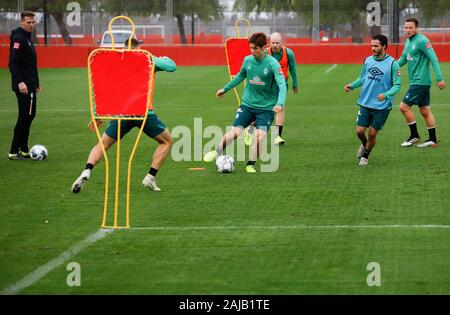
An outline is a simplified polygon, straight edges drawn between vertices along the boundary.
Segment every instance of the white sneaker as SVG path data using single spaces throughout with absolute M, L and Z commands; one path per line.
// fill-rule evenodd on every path
M 420 142 L 420 139 L 418 138 L 409 138 L 409 139 L 401 144 L 402 147 L 409 147 L 414 145 Z
M 143 180 L 142 184 L 146 187 L 153 191 L 158 192 L 162 191 L 161 190 L 156 184 L 156 182 L 155 177 L 149 174 L 147 174 L 145 178 Z
M 357 165 L 363 166 L 367 166 L 368 164 L 368 159 L 363 157 L 361 157 L 359 161 L 359 164 Z
M 76 180 L 73 184 L 71 189 L 73 193 L 79 193 L 82 188 L 87 180 L 89 179 L 91 174 L 91 170 L 87 169 L 84 169 L 81 174 Z
M 364 153 L 365 149 L 365 147 L 361 144 L 357 152 L 357 159 L 361 159 Z
M 428 140 L 423 143 L 416 146 L 420 148 L 431 147 L 438 147 L 439 145 L 433 141 L 429 140 Z
M 212 162 L 217 159 L 218 154 L 217 151 L 213 150 L 214 151 L 211 151 L 205 154 L 203 160 L 206 162 Z

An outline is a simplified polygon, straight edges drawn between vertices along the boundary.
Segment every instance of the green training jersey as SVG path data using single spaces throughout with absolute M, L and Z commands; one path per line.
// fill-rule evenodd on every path
M 292 87 L 294 88 L 298 88 L 298 82 L 296 64 L 295 56 L 292 50 L 291 49 L 286 47 L 286 52 L 288 60 L 288 65 L 289 73 L 292 78 L 292 83 L 293 81 Z M 272 57 L 274 57 L 279 63 L 282 57 L 283 52 L 283 48 L 279 51 L 281 52 L 275 53 L 272 50 Z M 286 83 L 288 83 L 288 79 L 286 79 Z
M 431 76 L 429 66 L 431 62 L 435 75 L 436 81 L 438 82 L 443 80 L 437 57 L 430 41 L 427 37 L 419 33 L 406 40 L 405 46 L 402 55 L 398 61 L 400 66 L 402 66 L 408 63 L 408 72 L 410 85 L 422 85 L 431 86 Z
M 242 105 L 258 109 L 265 109 L 272 110 L 275 105 L 285 106 L 286 94 L 287 90 L 283 72 L 280 65 L 276 59 L 264 52 L 264 56 L 260 61 L 251 55 L 245 57 L 240 71 L 224 88 L 225 92 L 229 91 L 245 80 L 246 80 L 242 101 Z

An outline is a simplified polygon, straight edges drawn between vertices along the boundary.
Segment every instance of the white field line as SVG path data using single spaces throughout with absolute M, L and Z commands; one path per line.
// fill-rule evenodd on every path
M 60 266 L 65 262 L 99 240 L 105 237 L 113 231 L 113 230 L 102 229 L 92 234 L 85 239 L 76 244 L 61 254 L 57 257 L 51 260 L 46 264 L 39 267 L 32 272 L 27 275 L 22 279 L 8 287 L 0 291 L 0 295 L 13 295 L 18 293 L 24 289 L 32 285 L 38 281 L 42 278 L 48 273 L 52 271 Z
M 324 72 L 327 74 L 335 69 L 338 65 L 339 64 L 334 64 Z
M 336 109 L 340 110 L 343 109 L 354 108 L 356 105 L 350 105 L 340 106 L 336 107 L 335 105 L 331 106 L 321 106 L 319 107 L 315 106 L 301 105 L 301 109 L 313 109 L 317 110 L 324 109 L 322 110 Z M 165 112 L 182 111 L 203 110 L 207 107 L 201 107 L 195 106 L 197 107 L 187 107 L 181 108 L 177 107 L 165 108 L 159 108 L 155 111 L 158 113 L 161 112 Z M 89 112 L 85 110 L 73 109 L 74 110 L 68 109 L 43 109 L 37 111 L 45 113 L 74 112 L 86 112 L 86 116 L 89 120 Z M 17 113 L 17 109 L 0 109 L 0 113 Z M 209 111 L 226 111 L 227 109 L 216 107 L 210 107 L 206 109 Z M 450 104 L 431 104 L 432 107 L 439 106 L 444 106 L 448 107 Z
M 149 231 L 163 231 L 192 230 L 284 230 L 307 229 L 450 229 L 450 225 L 295 225 L 293 226 L 195 226 L 179 227 L 175 226 L 135 227 L 128 229 L 134 231 L 146 230 Z

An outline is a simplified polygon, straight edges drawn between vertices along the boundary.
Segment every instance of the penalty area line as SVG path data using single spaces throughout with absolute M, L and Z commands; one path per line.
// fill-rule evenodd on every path
M 79 242 L 61 254 L 44 265 L 41 266 L 36 269 L 17 282 L 6 288 L 0 291 L 0 295 L 13 295 L 18 293 L 24 289 L 32 285 L 38 281 L 50 272 L 59 267 L 65 262 L 99 240 L 102 239 L 112 232 L 113 230 L 106 229 L 102 229 L 92 234 L 85 239 Z
M 278 230 L 301 229 L 450 229 L 450 225 L 298 225 L 294 226 L 189 226 L 185 227 L 179 226 L 180 227 L 174 226 L 134 227 L 127 229 L 134 231 L 146 230 L 151 231 L 165 231 L 188 230 L 246 230 L 244 229 L 253 230 Z

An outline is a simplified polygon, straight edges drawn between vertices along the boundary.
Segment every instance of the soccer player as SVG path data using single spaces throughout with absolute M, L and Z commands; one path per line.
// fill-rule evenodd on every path
M 386 36 L 380 34 L 372 37 L 371 46 L 373 54 L 365 59 L 359 78 L 352 83 L 345 85 L 345 91 L 349 92 L 355 88 L 362 87 L 361 93 L 357 103 L 359 106 L 356 131 L 357 135 L 361 142 L 357 155 L 359 161 L 359 165 L 364 166 L 368 165 L 369 156 L 376 142 L 376 138 L 378 133 L 383 127 L 388 117 L 392 107 L 392 98 L 401 90 L 400 67 L 397 61 L 386 53 L 388 45 L 388 40 Z M 368 138 L 365 131 L 368 127 Z
M 232 129 L 222 138 L 221 143 L 217 146 L 215 150 L 208 152 L 204 157 L 204 162 L 212 162 L 220 155 L 222 155 L 225 148 L 229 144 L 241 134 L 242 130 L 248 126 L 254 121 L 256 121 L 256 129 L 255 134 L 256 140 L 252 148 L 246 168 L 246 173 L 256 173 L 254 166 L 262 148 L 262 144 L 267 134 L 268 129 L 272 124 L 275 113 L 283 109 L 286 97 L 286 84 L 281 67 L 277 60 L 268 54 L 264 48 L 267 41 L 266 37 L 264 33 L 254 33 L 249 40 L 249 46 L 252 54 L 245 57 L 240 72 L 224 88 L 220 89 L 215 93 L 217 97 L 222 98 L 224 94 L 246 80 L 242 101 L 242 105 L 238 108 Z
M 288 85 L 289 73 L 291 74 L 292 80 L 292 86 L 294 94 L 298 94 L 299 90 L 298 85 L 297 73 L 295 56 L 292 50 L 284 46 L 281 34 L 277 32 L 275 32 L 270 35 L 270 46 L 267 50 L 267 53 L 272 56 L 280 63 L 286 83 L 287 91 L 288 89 Z M 275 144 L 279 145 L 283 145 L 285 141 L 282 137 L 282 133 L 284 125 L 285 116 L 285 112 L 284 107 L 276 114 L 276 128 L 277 136 L 275 139 Z M 246 144 L 250 145 L 252 141 L 251 139 L 253 130 L 253 126 L 250 126 L 246 135 Z
M 157 186 L 155 178 L 159 169 L 161 168 L 170 150 L 172 143 L 171 135 L 165 125 L 158 117 L 153 110 L 149 110 L 143 132 L 149 137 L 153 138 L 158 144 L 154 154 L 149 172 L 142 181 L 143 185 L 153 191 L 158 192 L 162 190 Z M 76 179 L 71 188 L 73 193 L 78 193 L 90 177 L 92 170 L 95 166 L 103 157 L 103 152 L 100 144 L 96 144 L 92 149 L 88 157 L 87 163 L 80 176 Z M 117 141 L 117 130 L 118 124 L 117 120 L 112 120 L 109 124 L 102 136 L 102 143 L 106 151 Z M 169 57 L 152 57 L 155 64 L 155 71 L 159 71 L 174 72 L 176 69 L 176 65 Z M 125 120 L 121 122 L 121 128 L 120 132 L 121 138 L 127 134 L 134 127 L 141 127 L 142 121 L 132 120 Z M 139 47 L 139 42 L 133 38 L 131 40 L 131 47 L 135 49 Z M 89 130 L 96 131 L 92 121 L 89 124 Z M 98 118 L 95 122 L 99 127 L 104 122 Z M 125 43 L 125 47 L 128 47 L 128 39 Z
M 36 114 L 37 94 L 40 90 L 39 79 L 37 65 L 37 57 L 35 47 L 31 38 L 31 34 L 35 28 L 35 13 L 28 11 L 24 11 L 20 13 L 20 27 L 11 31 L 10 42 L 9 68 L 11 73 L 12 85 L 12 89 L 15 93 L 18 105 L 18 116 L 8 157 L 11 160 L 21 160 L 30 158 L 28 142 L 31 124 Z
M 430 62 L 433 68 L 437 85 L 441 90 L 445 88 L 445 82 L 443 79 L 437 57 L 429 39 L 419 32 L 419 24 L 418 20 L 414 18 L 406 19 L 405 26 L 404 25 L 407 38 L 403 52 L 398 62 L 400 66 L 408 64 L 408 70 L 410 87 L 400 105 L 400 110 L 405 118 L 410 130 L 410 135 L 408 139 L 400 145 L 403 147 L 410 147 L 420 142 L 420 137 L 417 129 L 416 118 L 411 108 L 414 105 L 418 105 L 420 112 L 426 123 L 429 135 L 427 140 L 416 146 L 421 148 L 430 147 L 438 147 L 438 142 L 436 132 L 436 127 L 435 118 L 430 107 L 430 100 L 431 76 L 429 68 Z

